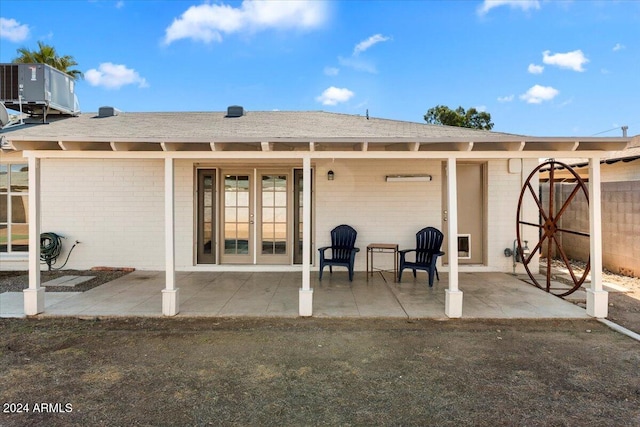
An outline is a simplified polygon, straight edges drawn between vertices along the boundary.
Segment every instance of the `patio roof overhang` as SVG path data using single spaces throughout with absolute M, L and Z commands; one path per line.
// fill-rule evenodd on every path
M 525 158 L 558 157 L 603 157 L 606 153 L 623 150 L 632 138 L 606 138 L 538 137 L 518 138 L 497 136 L 471 140 L 449 137 L 425 138 L 383 137 L 369 138 L 347 137 L 315 138 L 224 138 L 207 141 L 186 138 L 176 139 L 119 138 L 115 139 L 95 138 L 90 139 L 69 137 L 64 139 L 24 137 L 6 138 L 5 145 L 14 150 L 33 152 L 36 157 L 93 157 L 90 153 L 100 153 L 100 156 L 162 158 L 229 158 L 233 157 L 254 158 L 299 158 L 303 157 L 324 158 L 328 157 L 353 158 L 496 158 L 519 157 Z

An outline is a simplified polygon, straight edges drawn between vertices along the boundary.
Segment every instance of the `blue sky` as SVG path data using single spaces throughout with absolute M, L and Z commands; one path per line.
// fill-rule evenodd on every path
M 0 62 L 11 62 L 20 46 L 35 49 L 39 40 L 55 46 L 59 54 L 74 56 L 86 78 L 75 86 L 83 112 L 94 112 L 106 104 L 125 111 L 224 111 L 228 105 L 242 105 L 248 110 L 319 110 L 376 117 L 421 122 L 426 111 L 435 105 L 480 109 L 491 113 L 495 131 L 541 136 L 620 136 L 623 124 L 629 126 L 629 135 L 640 134 L 640 1 L 535 0 L 397 1 L 210 1 L 94 0 L 52 1 L 0 0 Z

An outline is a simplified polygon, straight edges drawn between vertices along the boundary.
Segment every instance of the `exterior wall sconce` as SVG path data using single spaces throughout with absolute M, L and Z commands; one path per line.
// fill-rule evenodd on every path
M 329 170 L 327 173 L 327 178 L 329 181 L 333 181 L 335 176 L 335 174 L 333 170 Z

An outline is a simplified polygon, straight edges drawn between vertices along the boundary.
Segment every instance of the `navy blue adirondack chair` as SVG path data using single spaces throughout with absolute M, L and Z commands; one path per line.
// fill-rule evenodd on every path
M 332 274 L 332 266 L 342 266 L 347 267 L 349 274 L 349 280 L 353 281 L 354 263 L 356 254 L 360 250 L 355 245 L 357 234 L 356 230 L 350 226 L 345 224 L 335 227 L 331 232 L 331 246 L 322 247 L 318 249 L 320 254 L 320 266 L 319 279 L 322 280 L 323 270 L 325 266 L 329 266 L 330 271 Z M 325 251 L 329 249 L 331 250 L 330 258 L 325 255 Z
M 442 232 L 433 227 L 425 227 L 416 234 L 416 249 L 399 250 L 400 258 L 398 280 L 400 283 L 403 270 L 407 268 L 412 269 L 414 277 L 416 277 L 416 270 L 423 270 L 428 272 L 429 287 L 433 287 L 433 279 L 434 273 L 439 281 L 439 277 L 436 265 L 437 258 L 446 254 L 440 250 L 444 236 Z M 411 252 L 415 252 L 415 262 L 406 261 L 406 255 Z

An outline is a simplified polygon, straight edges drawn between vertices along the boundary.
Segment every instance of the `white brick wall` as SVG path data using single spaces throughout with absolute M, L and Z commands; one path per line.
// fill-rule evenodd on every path
M 357 246 L 362 250 L 356 258 L 356 270 L 366 270 L 366 246 L 371 243 L 398 243 L 401 249 L 415 247 L 415 233 L 423 227 L 432 226 L 441 229 L 442 182 L 441 177 L 441 162 L 429 160 L 410 162 L 403 160 L 330 160 L 316 162 L 315 216 L 316 220 L 316 248 L 330 245 L 330 231 L 336 226 L 344 223 L 352 226 L 358 231 Z M 430 182 L 398 183 L 385 183 L 385 176 L 398 174 L 430 174 L 434 179 Z M 376 256 L 376 266 L 387 268 L 392 265 L 392 256 Z M 327 170 L 333 170 L 336 178 L 332 181 L 327 180 Z M 314 255 L 318 260 L 318 253 L 316 249 Z
M 423 227 L 432 226 L 442 230 L 444 226 L 442 220 L 442 193 L 443 189 L 442 162 L 438 160 L 409 161 L 401 160 L 354 160 L 316 161 L 317 176 L 316 183 L 316 248 L 330 244 L 330 229 L 342 223 L 352 225 L 358 232 L 357 245 L 362 249 L 357 258 L 356 269 L 364 270 L 366 266 L 366 246 L 371 243 L 398 243 L 402 249 L 415 247 L 415 233 Z M 539 162 L 535 160 L 524 160 L 522 173 L 508 173 L 508 159 L 487 161 L 488 174 L 487 195 L 488 207 L 486 257 L 488 261 L 488 269 L 512 272 L 512 258 L 506 258 L 503 253 L 505 248 L 512 248 L 516 235 L 516 211 L 522 183 Z M 385 175 L 402 174 L 426 174 L 432 175 L 434 181 L 426 183 L 385 183 Z M 527 202 L 528 221 L 537 222 L 537 206 Z M 525 235 L 531 244 L 537 242 L 536 229 L 527 229 Z M 327 181 L 326 176 L 328 170 L 334 170 L 335 181 Z M 386 257 L 380 255 L 376 260 L 376 268 L 379 260 L 384 263 Z M 524 271 L 519 264 L 518 271 Z
M 47 159 L 41 161 L 42 203 L 42 232 L 52 231 L 65 236 L 64 247 L 68 250 L 76 239 L 81 242 L 71 255 L 67 268 L 84 269 L 99 265 L 118 267 L 132 266 L 141 269 L 158 269 L 164 267 L 164 163 L 160 160 L 73 160 Z
M 539 165 L 536 159 L 522 160 L 522 173 L 508 173 L 508 160 L 504 160 L 494 160 L 488 162 L 488 213 L 487 224 L 488 234 L 487 245 L 488 251 L 487 255 L 488 265 L 502 271 L 513 271 L 513 259 L 504 256 L 504 248 L 513 248 L 513 243 L 516 238 L 516 217 L 519 195 L 524 182 L 533 169 Z M 538 209 L 532 198 L 524 198 L 524 220 L 533 223 L 538 223 Z M 532 227 L 523 227 L 523 239 L 528 240 L 531 250 L 538 241 L 537 229 Z M 522 266 L 518 263 L 517 272 L 524 272 Z M 537 264 L 532 264 L 532 269 L 537 270 Z M 536 182 L 533 187 L 536 192 L 538 187 Z
M 164 160 L 82 160 L 46 159 L 42 161 L 42 231 L 53 231 L 66 236 L 65 247 L 67 251 L 76 239 L 82 242 L 74 251 L 67 267 L 83 269 L 99 265 L 119 267 L 132 266 L 141 269 L 164 269 Z M 442 160 L 319 160 L 315 162 L 315 243 L 313 255 L 317 261 L 317 248 L 330 243 L 330 229 L 344 222 L 358 229 L 357 245 L 361 248 L 356 267 L 359 271 L 365 269 L 367 244 L 378 242 L 398 243 L 402 249 L 414 246 L 416 232 L 427 225 L 442 229 Z M 511 248 L 515 237 L 515 218 L 519 193 L 524 179 L 537 164 L 537 160 L 525 160 L 522 173 L 508 173 L 506 160 L 487 161 L 488 182 L 487 195 L 487 249 L 488 269 L 512 271 L 512 260 L 503 256 L 504 247 Z M 176 267 L 182 269 L 194 266 L 194 200 L 195 170 L 193 161 L 177 159 L 175 166 L 176 200 Z M 434 180 L 424 183 L 387 183 L 384 176 L 396 174 L 431 174 Z M 389 255 L 377 255 L 376 266 L 389 268 L 393 257 Z M 529 220 L 537 223 L 537 208 L 529 202 Z M 535 230 L 528 230 L 529 244 L 538 242 Z M 335 172 L 335 181 L 328 181 L 326 177 L 329 169 Z
M 176 191 L 175 195 L 176 257 L 176 268 L 179 269 L 189 267 L 194 265 L 194 249 L 195 245 L 194 240 L 196 238 L 195 227 L 194 193 L 196 186 L 195 169 L 192 161 L 186 160 L 177 160 L 175 163 L 175 183 Z

